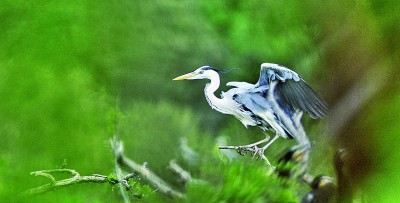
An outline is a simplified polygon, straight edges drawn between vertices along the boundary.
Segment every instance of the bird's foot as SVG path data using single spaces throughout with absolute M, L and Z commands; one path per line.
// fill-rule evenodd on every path
M 252 151 L 253 155 L 252 157 L 254 160 L 254 157 L 257 161 L 261 156 L 261 158 L 265 157 L 264 153 L 265 149 L 264 148 L 260 148 L 256 146 L 252 147 L 254 148 L 253 153 Z
M 271 168 L 271 172 L 275 171 L 275 167 L 271 165 L 271 164 L 264 154 L 266 147 L 259 148 L 257 145 L 246 145 L 244 146 L 219 146 L 219 149 L 235 149 L 240 155 L 244 156 L 247 152 L 251 152 L 253 156 L 253 160 L 255 158 L 258 160 L 260 158 L 265 161 L 267 165 Z
M 247 152 L 251 152 L 253 159 L 256 158 L 257 161 L 260 157 L 264 156 L 264 153 L 265 149 L 263 148 L 259 148 L 259 147 L 255 145 L 253 146 L 238 146 L 237 145 L 236 150 L 240 155 L 244 156 L 246 153 Z
M 239 146 L 239 148 L 238 146 L 236 150 L 239 155 L 244 156 L 246 152 L 245 148 L 243 148 Z

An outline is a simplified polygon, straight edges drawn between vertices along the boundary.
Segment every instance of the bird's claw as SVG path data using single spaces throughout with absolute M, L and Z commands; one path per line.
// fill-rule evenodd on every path
M 252 147 L 244 146 L 241 146 L 237 147 L 236 151 L 242 156 L 244 156 L 246 153 L 248 151 L 252 153 L 252 157 L 253 159 L 256 158 L 256 160 L 257 160 L 264 155 L 264 148 L 260 148 L 256 146 L 250 146 Z
M 239 155 L 244 156 L 246 151 L 248 150 L 244 147 L 237 147 L 237 151 Z
M 260 148 L 256 146 L 252 147 L 254 148 L 253 153 L 253 158 L 252 156 L 253 160 L 255 157 L 257 161 L 261 156 L 265 155 L 264 154 L 264 148 Z

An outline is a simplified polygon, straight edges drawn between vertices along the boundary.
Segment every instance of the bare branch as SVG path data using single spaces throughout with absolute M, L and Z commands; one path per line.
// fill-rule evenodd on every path
M 181 182 L 185 185 L 189 182 L 190 182 L 192 178 L 191 177 L 190 173 L 186 171 L 180 166 L 177 164 L 175 160 L 171 160 L 169 163 L 168 169 L 169 169 L 175 173 L 175 174 L 179 176 L 180 182 Z
M 137 163 L 121 154 L 119 159 L 119 163 L 128 167 L 132 170 L 137 172 L 142 175 L 153 185 L 162 193 L 167 195 L 173 198 L 184 198 L 183 194 L 177 191 L 176 191 L 159 177 L 149 169 L 145 166 L 138 164 Z
M 40 176 L 46 177 L 52 181 L 47 184 L 34 188 L 26 190 L 22 195 L 34 195 L 41 194 L 64 187 L 82 183 L 105 183 L 116 184 L 121 183 L 128 180 L 137 174 L 130 174 L 120 179 L 111 181 L 107 176 L 96 174 L 91 175 L 93 176 L 81 176 L 79 173 L 72 169 L 54 169 L 50 170 L 44 170 L 32 172 L 31 175 Z M 61 180 L 57 180 L 51 175 L 56 173 L 70 173 L 73 177 Z M 131 187 L 126 187 L 126 185 L 122 184 L 128 191 Z
M 123 155 L 123 146 L 122 142 L 118 140 L 114 136 L 114 139 L 110 140 L 114 152 L 115 158 L 115 169 L 117 173 L 118 173 L 116 177 L 122 177 L 122 170 L 120 169 L 120 165 L 124 165 L 136 172 L 125 175 L 120 179 L 114 178 L 110 178 L 107 176 L 98 174 L 94 174 L 90 176 L 82 176 L 76 171 L 72 169 L 61 169 L 43 170 L 32 172 L 31 175 L 42 176 L 50 180 L 50 183 L 34 188 L 26 190 L 22 195 L 33 195 L 45 193 L 49 191 L 55 190 L 64 187 L 76 184 L 85 183 L 109 183 L 113 185 L 118 184 L 122 185 L 121 193 L 124 198 L 125 202 L 130 202 L 129 196 L 125 193 L 132 189 L 129 183 L 129 179 L 133 178 L 139 175 L 139 174 L 143 176 L 155 187 L 162 193 L 174 198 L 184 198 L 183 194 L 177 191 L 176 191 L 159 177 L 146 167 L 146 165 L 140 165 L 128 158 Z M 56 173 L 69 173 L 72 177 L 66 179 L 60 180 L 56 180 L 52 174 Z M 126 195 L 126 198 L 123 196 Z
M 42 176 L 46 178 L 50 179 L 50 180 L 53 185 L 56 181 L 55 178 L 51 175 L 47 173 L 40 171 L 34 171 L 36 172 L 32 172 L 29 174 L 36 176 Z
M 170 197 L 175 198 L 184 198 L 183 194 L 175 190 L 159 177 L 149 169 L 148 169 L 146 165 L 141 165 L 130 159 L 123 154 L 124 153 L 124 149 L 122 141 L 114 140 L 112 143 L 112 147 L 114 151 L 114 153 L 119 165 L 124 165 L 134 171 L 135 171 L 146 178 L 150 183 L 162 193 L 165 194 Z

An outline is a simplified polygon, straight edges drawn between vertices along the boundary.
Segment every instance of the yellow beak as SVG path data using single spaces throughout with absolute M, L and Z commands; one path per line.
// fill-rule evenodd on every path
M 172 80 L 184 80 L 195 76 L 197 74 L 191 73 L 187 73 L 189 74 L 185 74 L 177 77 Z

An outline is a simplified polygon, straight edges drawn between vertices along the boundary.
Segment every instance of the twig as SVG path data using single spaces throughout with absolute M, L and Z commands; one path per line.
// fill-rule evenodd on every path
M 181 182 L 182 183 L 185 185 L 189 182 L 191 181 L 191 176 L 189 172 L 185 171 L 182 167 L 177 164 L 175 160 L 171 160 L 169 163 L 168 169 L 170 169 L 172 171 L 177 175 L 178 175 Z
M 113 146 L 114 152 L 120 165 L 124 165 L 134 171 L 135 171 L 143 176 L 162 193 L 165 194 L 170 197 L 175 198 L 184 198 L 183 194 L 175 190 L 159 177 L 144 165 L 137 164 L 136 162 L 130 159 L 123 154 L 123 146 L 122 141 L 117 141 L 117 139 L 114 143 L 115 145 Z
M 171 186 L 170 186 L 159 177 L 146 167 L 138 164 L 132 160 L 128 158 L 123 155 L 121 155 L 119 160 L 120 164 L 124 165 L 144 176 L 148 181 L 152 184 L 162 193 L 174 198 L 183 198 L 184 196 L 183 194 L 177 191 L 173 190 Z
M 121 179 L 115 180 L 110 179 L 106 176 L 102 175 L 94 174 L 91 176 L 81 176 L 79 173 L 72 169 L 54 169 L 50 170 L 44 170 L 32 172 L 31 175 L 40 176 L 46 177 L 52 181 L 47 184 L 34 188 L 26 190 L 22 195 L 35 195 L 44 193 L 64 187 L 77 184 L 84 183 L 109 183 L 113 185 L 115 184 L 119 184 L 123 182 L 128 180 L 137 174 L 129 174 Z M 57 173 L 70 173 L 73 177 L 61 180 L 55 180 L 54 176 L 50 174 L 54 174 Z M 128 191 L 130 188 L 123 185 Z

